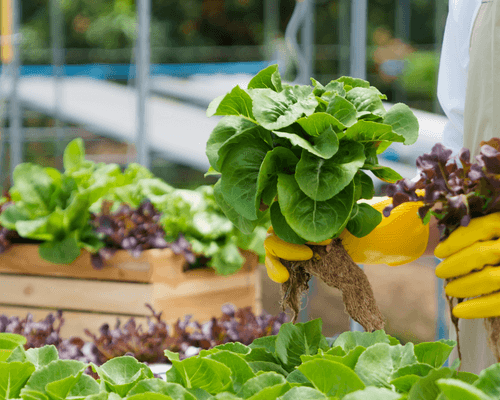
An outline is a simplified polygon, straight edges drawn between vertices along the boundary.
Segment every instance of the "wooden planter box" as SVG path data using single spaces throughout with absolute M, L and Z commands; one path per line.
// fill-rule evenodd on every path
M 221 306 L 227 302 L 239 307 L 251 306 L 256 314 L 261 312 L 260 280 L 257 255 L 250 252 L 242 252 L 247 261 L 237 274 L 219 277 L 212 269 L 200 269 L 182 272 L 186 263 L 183 256 L 174 254 L 170 249 L 154 249 L 143 252 L 140 258 L 134 258 L 125 250 L 118 251 L 102 270 L 96 270 L 91 266 L 89 253 L 85 251 L 70 265 L 53 264 L 40 258 L 37 245 L 22 244 L 13 246 L 0 255 L 0 314 L 24 318 L 29 311 L 37 320 L 56 310 L 63 310 L 65 322 L 61 331 L 62 337 L 79 336 L 85 339 L 84 328 L 97 333 L 99 326 L 106 322 L 113 328 L 118 316 L 123 324 L 132 315 L 141 323 L 146 322 L 146 317 L 151 315 L 145 304 L 151 304 L 156 311 L 163 311 L 162 319 L 171 323 L 187 315 L 192 315 L 194 320 L 203 322 L 221 314 Z

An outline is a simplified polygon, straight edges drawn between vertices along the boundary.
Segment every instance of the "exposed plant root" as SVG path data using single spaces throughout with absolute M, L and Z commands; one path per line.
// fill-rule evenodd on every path
M 312 275 L 316 276 L 330 286 L 341 290 L 346 311 L 350 317 L 362 325 L 366 332 L 383 329 L 384 325 L 382 315 L 376 304 L 371 286 L 363 270 L 356 265 L 345 250 L 340 239 L 334 239 L 329 246 L 309 246 L 313 249 L 314 257 L 306 261 L 282 261 L 289 271 L 290 279 L 282 285 L 282 309 L 289 307 L 293 313 L 291 321 L 296 322 L 301 302 L 301 297 L 308 289 L 308 282 Z
M 500 362 L 500 317 L 494 317 L 490 318 L 484 318 L 484 325 L 486 329 L 488 342 L 488 346 L 493 353 L 497 361 Z

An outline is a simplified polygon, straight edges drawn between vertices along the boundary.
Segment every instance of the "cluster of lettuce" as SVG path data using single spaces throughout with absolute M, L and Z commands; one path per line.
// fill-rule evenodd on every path
M 500 363 L 483 370 L 479 375 L 457 371 L 459 361 L 449 367 L 442 367 L 456 343 L 448 340 L 426 343 L 401 345 L 398 340 L 380 330 L 371 333 L 344 332 L 334 340 L 325 338 L 321 332 L 322 320 L 314 320 L 303 324 L 283 323 L 278 334 L 257 339 L 247 346 L 241 343 L 228 343 L 203 351 L 199 355 L 180 360 L 178 353 L 164 351 L 172 364 L 166 375 L 166 381 L 155 377 L 149 367 L 128 356 L 114 358 L 99 366 L 72 360 L 61 360 L 54 345 L 24 351 L 22 335 L 0 334 L 0 398 L 31 400 L 67 399 L 90 400 L 235 400 L 239 399 L 262 400 L 297 400 L 301 399 L 350 400 L 427 400 L 467 399 L 492 400 L 500 397 Z M 84 373 L 90 365 L 98 380 Z
M 123 172 L 118 164 L 95 163 L 85 159 L 83 141 L 78 138 L 69 143 L 64 152 L 63 159 L 64 171 L 29 163 L 22 163 L 14 169 L 13 184 L 3 202 L 0 217 L 0 244 L 3 251 L 15 236 L 40 242 L 39 253 L 42 258 L 54 263 L 72 263 L 80 254 L 83 248 L 95 255 L 94 263 L 97 267 L 106 255 L 105 249 L 114 234 L 107 229 L 114 226 L 109 219 L 124 204 L 133 210 L 131 216 L 137 221 L 144 217 L 150 206 L 143 205 L 146 201 L 161 215 L 152 229 L 143 229 L 146 225 L 137 226 L 138 237 L 131 236 L 129 231 L 121 231 L 117 220 L 115 228 L 124 235 L 115 236 L 115 245 L 130 250 L 135 256 L 141 249 L 165 247 L 165 240 L 169 246 L 189 256 L 191 251 L 209 258 L 208 265 L 221 274 L 235 273 L 243 264 L 244 260 L 238 249 L 253 250 L 262 256 L 265 227 L 261 226 L 251 235 L 244 235 L 230 222 L 216 203 L 211 186 L 203 186 L 195 190 L 183 190 L 174 188 L 152 174 L 148 169 L 138 164 L 130 163 Z M 108 211 L 103 205 L 106 200 L 114 203 Z M 99 218 L 106 212 L 109 218 Z M 119 212 L 115 219 L 120 218 Z
M 462 148 L 457 157 L 452 155 L 452 150 L 445 148 L 441 143 L 435 144 L 430 153 L 421 155 L 417 159 L 417 166 L 420 171 L 420 179 L 415 182 L 405 179 L 387 187 L 387 195 L 393 198 L 393 203 L 384 209 L 384 215 L 389 216 L 392 209 L 405 202 L 412 201 L 422 201 L 423 205 L 419 209 L 419 214 L 424 223 L 428 223 L 432 215 L 436 217 L 442 240 L 446 239 L 451 233 L 460 226 L 467 226 L 472 218 L 478 217 L 500 211 L 500 139 L 494 138 L 486 142 L 482 142 L 480 153 L 476 158 L 476 162 L 471 162 L 469 149 Z M 422 189 L 426 190 L 424 195 L 417 191 Z
M 394 142 L 401 142 L 407 145 L 414 143 L 418 136 L 418 120 L 405 104 L 396 104 L 386 111 L 382 102 L 387 97 L 364 80 L 348 77 L 342 77 L 324 86 L 312 78 L 313 86 L 282 84 L 277 66 L 273 65 L 259 72 L 249 83 L 246 89 L 236 86 L 231 92 L 212 101 L 206 115 L 224 115 L 207 140 L 206 153 L 211 166 L 208 174 L 220 174 L 221 178 L 215 186 L 216 199 L 230 220 L 243 232 L 250 233 L 269 212 L 274 230 L 279 237 L 291 243 L 317 242 L 337 236 L 345 228 L 358 237 L 368 234 L 381 220 L 381 214 L 367 204 L 357 204 L 358 199 L 370 199 L 374 193 L 374 184 L 366 171 L 387 182 L 395 182 L 402 177 L 393 170 L 378 163 L 378 156 Z

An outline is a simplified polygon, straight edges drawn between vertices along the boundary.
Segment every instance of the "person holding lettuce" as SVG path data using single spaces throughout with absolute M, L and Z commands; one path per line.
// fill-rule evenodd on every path
M 481 141 L 500 136 L 500 74 L 493 74 L 500 62 L 500 0 L 450 0 L 441 56 L 438 85 L 438 99 L 449 120 L 443 133 L 443 145 L 456 151 L 463 147 L 470 149 L 472 156 L 478 155 Z M 473 219 L 467 227 L 460 227 L 444 241 L 438 244 L 438 234 L 435 219 L 425 226 L 416 212 L 422 204 L 418 202 L 408 202 L 394 208 L 389 217 L 383 217 L 382 222 L 367 236 L 360 238 L 355 237 L 346 230 L 340 235 L 344 247 L 355 262 L 361 264 L 384 264 L 396 266 L 412 262 L 424 254 L 433 254 L 442 260 L 436 269 L 436 275 L 441 278 L 454 278 L 459 265 L 468 264 L 469 273 L 461 278 L 451 294 L 445 289 L 450 297 L 469 298 L 472 288 L 478 289 L 484 295 L 500 290 L 500 273 L 494 274 L 491 267 L 500 263 L 500 212 Z M 461 370 L 478 374 L 482 370 L 495 363 L 495 358 L 487 345 L 486 332 L 481 319 L 500 316 L 500 293 L 485 299 L 471 299 L 464 301 L 453 308 L 452 313 L 460 319 L 462 361 Z M 266 240 L 266 267 L 270 268 L 272 263 L 279 262 L 277 255 L 280 239 Z M 368 202 L 380 212 L 393 201 L 389 197 L 376 197 Z M 457 356 L 456 348 L 450 357 L 450 365 Z M 284 257 L 288 260 L 293 260 L 293 253 Z

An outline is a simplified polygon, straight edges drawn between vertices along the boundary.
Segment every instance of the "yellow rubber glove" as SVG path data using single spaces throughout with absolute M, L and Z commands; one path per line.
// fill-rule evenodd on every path
M 347 252 L 356 263 L 363 264 L 386 264 L 394 266 L 404 264 L 418 259 L 425 251 L 429 235 L 429 226 L 422 224 L 417 212 L 421 202 L 408 202 L 403 204 L 392 210 L 390 217 L 383 217 L 381 223 L 369 234 L 362 238 L 358 238 L 352 235 L 345 229 L 340 236 Z M 287 281 L 289 277 L 288 271 L 279 259 L 297 261 L 310 259 L 313 255 L 312 250 L 306 245 L 298 245 L 287 243 L 277 237 L 271 227 L 269 231 L 271 235 L 265 241 L 266 258 L 265 263 L 268 275 L 273 281 L 281 283 Z M 365 200 L 360 201 L 368 203 L 381 212 L 388 205 L 392 203 L 392 199 L 385 197 L 378 197 L 367 201 Z M 325 245 L 330 243 L 331 239 L 318 243 L 308 243 L 306 244 Z
M 500 316 L 500 293 L 492 293 L 500 290 L 500 267 L 494 265 L 500 264 L 500 212 L 472 219 L 467 227 L 459 227 L 443 242 L 437 246 L 434 253 L 437 258 L 445 259 L 437 266 L 435 274 L 442 279 L 457 278 L 446 285 L 445 291 L 448 296 L 459 298 L 465 298 L 481 296 L 461 303 L 454 307 L 452 311 L 454 316 L 467 319 L 482 318 Z

